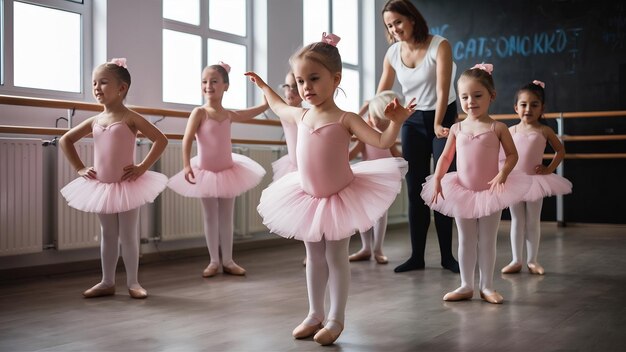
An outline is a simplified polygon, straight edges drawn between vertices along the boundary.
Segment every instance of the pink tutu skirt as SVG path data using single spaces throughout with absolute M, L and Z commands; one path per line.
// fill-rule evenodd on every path
M 353 181 L 337 193 L 325 198 L 317 198 L 307 193 L 302 189 L 299 172 L 291 172 L 268 186 L 263 192 L 257 209 L 265 224 L 271 232 L 287 238 L 292 238 L 312 242 L 317 242 L 323 239 L 330 240 L 340 240 L 351 236 L 357 231 L 367 231 L 386 212 L 401 190 L 402 173 L 401 168 L 407 162 L 400 158 L 386 158 L 376 160 L 359 162 L 351 166 L 354 176 Z
M 535 201 L 545 197 L 568 194 L 572 192 L 572 183 L 568 180 L 556 174 L 551 173 L 547 175 L 529 175 L 532 183 L 528 191 L 522 201 Z
M 261 181 L 266 172 L 262 166 L 250 158 L 232 152 L 233 166 L 227 169 L 215 172 L 198 168 L 198 162 L 197 157 L 191 158 L 191 166 L 195 176 L 195 185 L 185 181 L 184 170 L 171 177 L 167 185 L 171 189 L 182 196 L 194 198 L 233 198 L 258 185 Z
M 290 160 L 289 155 L 285 155 L 272 163 L 273 175 L 273 182 L 281 178 L 287 174 L 291 172 L 297 171 L 297 166 Z
M 504 188 L 501 192 L 491 192 L 489 189 L 481 191 L 474 191 L 466 188 L 459 183 L 457 172 L 452 172 L 445 174 L 441 182 L 442 191 L 445 198 L 444 200 L 440 195 L 435 202 L 431 202 L 434 192 L 434 179 L 432 175 L 427 177 L 422 189 L 421 196 L 425 203 L 434 210 L 448 216 L 453 217 L 472 219 L 487 216 L 522 201 L 526 195 L 532 183 L 530 176 L 518 171 L 512 171 L 507 178 Z
M 104 183 L 97 180 L 81 177 L 73 180 L 59 191 L 67 201 L 69 206 L 82 211 L 89 212 L 106 214 L 119 213 L 131 210 L 153 201 L 165 188 L 168 180 L 166 175 L 152 171 L 147 171 L 135 181 L 124 181 L 112 183 Z

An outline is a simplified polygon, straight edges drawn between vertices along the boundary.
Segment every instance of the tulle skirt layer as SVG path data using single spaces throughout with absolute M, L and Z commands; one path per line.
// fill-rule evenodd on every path
M 273 182 L 279 179 L 287 174 L 291 172 L 297 171 L 297 167 L 290 159 L 289 155 L 285 155 L 272 163 L 273 175 Z
M 166 175 L 151 171 L 147 171 L 135 181 L 124 181 L 113 183 L 104 183 L 97 180 L 81 177 L 73 180 L 59 191 L 67 201 L 69 206 L 82 211 L 88 212 L 110 214 L 123 212 L 134 209 L 142 205 L 153 201 L 165 188 L 168 180 Z
M 504 188 L 501 192 L 487 190 L 479 191 L 473 191 L 461 185 L 458 178 L 457 172 L 451 172 L 446 174 L 441 181 L 442 192 L 445 199 L 439 196 L 436 201 L 431 203 L 434 193 L 434 179 L 432 175 L 427 177 L 422 189 L 421 196 L 425 203 L 433 209 L 447 216 L 472 219 L 487 216 L 510 206 L 523 200 L 529 189 L 532 182 L 529 176 L 521 172 L 516 171 L 512 171 L 507 178 Z
M 406 170 L 406 160 L 399 158 L 386 158 L 352 164 L 354 179 L 350 184 L 335 194 L 324 198 L 313 197 L 302 189 L 299 172 L 292 172 L 274 182 L 263 191 L 258 209 L 264 223 L 270 231 L 286 238 L 294 238 L 305 241 L 316 242 L 322 240 L 339 240 L 349 237 L 357 231 L 367 231 L 387 211 L 401 189 L 402 169 Z
M 206 170 L 198 168 L 198 162 L 197 157 L 191 158 L 191 166 L 195 176 L 195 185 L 185 181 L 184 170 L 171 177 L 167 185 L 171 189 L 182 196 L 196 198 L 233 198 L 245 192 L 258 185 L 265 174 L 265 169 L 259 164 L 250 158 L 232 152 L 233 166 L 230 168 L 216 172 Z
M 529 176 L 532 182 L 531 186 L 522 201 L 535 201 L 545 197 L 568 194 L 572 192 L 572 183 L 568 180 L 556 174 L 551 173 L 547 175 L 531 175 Z

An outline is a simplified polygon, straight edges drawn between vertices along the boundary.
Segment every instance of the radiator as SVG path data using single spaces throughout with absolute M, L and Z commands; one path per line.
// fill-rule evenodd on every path
M 178 239 L 203 237 L 203 218 L 200 200 L 196 198 L 188 198 L 177 194 L 170 189 L 166 189 L 160 196 L 160 238 L 165 241 Z M 256 209 L 262 191 L 271 181 L 271 162 L 277 159 L 278 151 L 268 147 L 256 147 L 252 148 L 234 147 L 233 152 L 248 156 L 263 166 L 267 172 L 261 183 L 256 187 L 235 199 L 234 231 L 238 238 L 257 232 L 267 231 Z M 182 170 L 182 142 L 170 142 L 160 160 L 161 172 L 170 177 Z M 191 154 L 196 155 L 195 143 Z
M 203 237 L 204 235 L 201 203 L 199 199 L 184 197 L 174 192 L 170 189 L 166 188 L 157 199 L 160 205 L 160 216 L 159 222 L 161 239 L 165 241 L 179 239 Z M 166 149 L 160 159 L 160 172 L 170 177 L 181 171 L 183 166 L 182 159 L 182 142 L 170 141 Z M 192 155 L 196 154 L 195 142 L 192 151 Z
M 41 252 L 43 247 L 42 241 L 43 235 L 43 148 L 41 139 L 1 138 L 0 143 L 0 256 L 5 256 Z
M 57 225 L 56 248 L 60 250 L 86 248 L 96 247 L 99 246 L 99 239 L 101 232 L 100 224 L 95 213 L 89 213 L 77 210 L 68 206 L 64 197 L 60 194 L 59 190 L 71 181 L 77 177 L 77 173 L 67 160 L 61 149 L 62 148 L 58 148 L 57 163 Z M 93 165 L 93 141 L 89 139 L 78 142 L 74 145 L 81 159 L 85 165 Z
M 257 209 L 262 191 L 272 182 L 272 168 L 271 163 L 276 160 L 280 154 L 280 150 L 276 148 L 266 147 L 255 147 L 253 148 L 236 148 L 235 151 L 247 156 L 259 163 L 266 171 L 266 173 L 260 184 L 245 193 L 236 199 L 235 206 L 235 223 L 234 230 L 236 234 L 245 236 L 254 233 L 269 231 L 262 222 L 262 219 L 258 213 Z

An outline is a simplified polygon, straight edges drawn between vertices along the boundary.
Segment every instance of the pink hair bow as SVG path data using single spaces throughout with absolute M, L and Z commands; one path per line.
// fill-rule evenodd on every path
M 228 73 L 230 73 L 231 69 L 230 65 L 227 65 L 229 64 L 222 62 L 224 61 L 219 61 L 218 64 L 219 65 L 223 67 L 226 71 Z
M 493 69 L 493 65 L 488 63 L 483 63 L 485 62 L 477 64 L 476 65 L 472 67 L 472 69 L 476 68 L 487 72 L 490 76 L 492 73 Z
M 124 68 L 127 68 L 126 58 L 112 58 L 110 62 L 108 62 Z
M 541 81 L 537 80 L 533 80 L 532 83 L 539 86 L 543 88 L 545 88 L 545 83 Z
M 341 38 L 340 37 L 336 35 L 331 33 L 327 35 L 327 33 L 323 31 L 321 43 L 322 42 L 323 42 L 331 45 L 336 47 Z

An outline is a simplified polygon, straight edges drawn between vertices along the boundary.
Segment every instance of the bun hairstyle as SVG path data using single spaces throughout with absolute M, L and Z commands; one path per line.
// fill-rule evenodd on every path
M 375 117 L 385 119 L 385 109 L 388 104 L 395 98 L 397 98 L 397 94 L 391 90 L 386 90 L 379 93 L 369 101 L 368 113 L 370 117 Z
M 218 71 L 222 77 L 224 83 L 229 84 L 229 73 L 231 69 L 231 67 L 227 64 L 219 60 L 218 64 L 211 65 L 206 67 L 205 69 L 212 69 Z
M 324 66 L 332 73 L 342 72 L 342 59 L 336 46 L 340 38 L 333 34 L 328 34 L 327 36 L 325 32 L 322 35 L 322 41 L 312 43 L 302 48 L 292 55 L 289 61 L 292 66 L 294 61 L 301 59 L 308 59 L 316 62 Z
M 523 92 L 529 92 L 535 95 L 541 101 L 542 105 L 545 105 L 545 89 L 544 91 L 545 83 L 536 80 L 527 84 L 518 89 L 515 95 L 514 104 L 515 105 L 518 103 L 519 95 Z
M 493 69 L 493 65 L 484 63 L 480 63 L 462 73 L 459 78 L 459 81 L 467 78 L 476 80 L 484 86 L 492 96 L 495 94 L 495 86 L 492 75 Z

